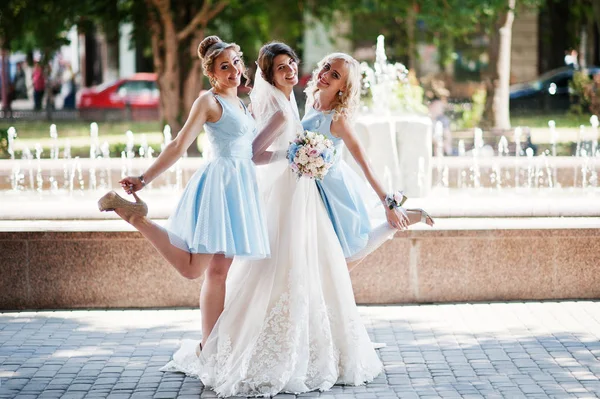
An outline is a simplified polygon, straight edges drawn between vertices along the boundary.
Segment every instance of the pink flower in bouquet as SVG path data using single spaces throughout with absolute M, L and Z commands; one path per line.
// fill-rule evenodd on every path
M 394 201 L 398 203 L 401 203 L 403 198 L 403 196 L 402 192 L 398 191 L 399 192 L 394 193 Z
M 327 173 L 332 164 L 335 151 L 332 141 L 327 139 L 321 134 L 309 131 L 304 131 L 298 135 L 297 139 L 291 142 L 287 152 L 287 156 L 291 169 L 299 178 L 303 176 L 313 179 L 322 179 Z

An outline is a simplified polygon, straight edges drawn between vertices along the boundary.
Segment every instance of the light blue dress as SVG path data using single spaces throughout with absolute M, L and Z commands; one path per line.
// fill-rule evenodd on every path
M 324 112 L 318 111 L 309 106 L 307 112 L 302 121 L 303 129 L 320 133 L 332 140 L 336 149 L 336 155 L 332 166 L 324 178 L 316 183 L 343 250 L 345 258 L 349 258 L 356 254 L 367 246 L 372 228 L 363 195 L 366 189 L 364 182 L 341 157 L 344 145 L 343 140 L 332 135 L 330 129 L 333 116 L 333 112 Z
M 252 160 L 252 142 L 256 134 L 255 121 L 244 105 L 244 110 L 232 105 L 215 94 L 215 97 L 222 107 L 222 117 L 216 122 L 207 122 L 204 126 L 214 156 L 196 171 L 188 183 L 176 209 L 169 219 L 166 227 L 172 244 L 191 253 L 219 253 L 228 257 L 241 256 L 256 258 L 264 258 L 270 255 L 268 234 L 258 190 L 255 166 Z

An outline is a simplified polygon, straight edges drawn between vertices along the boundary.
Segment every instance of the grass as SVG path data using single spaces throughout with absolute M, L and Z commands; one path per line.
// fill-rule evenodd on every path
M 125 141 L 125 133 L 128 129 L 135 133 L 157 133 L 162 134 L 162 124 L 156 121 L 152 122 L 130 122 L 102 122 L 98 123 L 100 137 L 107 136 L 115 136 L 122 135 Z M 30 139 L 49 138 L 49 131 L 50 125 L 54 122 L 44 121 L 22 121 L 18 120 L 12 121 L 1 120 L 0 123 L 0 130 L 6 129 L 11 126 L 16 127 L 18 139 Z M 90 123 L 82 121 L 55 121 L 59 138 L 70 137 L 89 137 L 90 133 Z
M 535 128 L 548 128 L 548 120 L 555 120 L 557 128 L 578 128 L 581 124 L 589 126 L 590 115 L 579 116 L 565 113 L 556 113 L 552 114 L 531 114 L 521 115 L 513 114 L 511 118 L 511 126 L 525 126 Z M 124 133 L 129 130 L 136 134 L 141 133 L 154 133 L 161 134 L 163 126 L 159 121 L 150 122 L 139 122 L 127 121 L 123 122 L 99 122 L 99 137 L 123 135 L 123 143 L 125 139 Z M 6 129 L 12 125 L 16 128 L 19 139 L 28 139 L 49 138 L 49 128 L 52 122 L 44 121 L 8 121 L 0 120 L 0 130 Z M 56 124 L 59 137 L 89 137 L 90 127 L 90 123 L 82 121 L 57 121 Z
M 513 127 L 520 126 L 534 128 L 548 128 L 548 121 L 555 120 L 557 128 L 577 128 L 581 125 L 590 126 L 590 119 L 591 115 L 586 115 L 580 116 L 566 113 L 558 114 L 553 114 L 511 115 L 511 124 Z
M 152 147 L 157 155 L 164 140 L 161 122 L 133 122 L 98 122 L 100 144 L 107 142 L 109 146 L 112 157 L 118 156 L 125 147 L 127 141 L 125 133 L 128 129 L 134 133 L 134 147 L 137 152 L 144 136 L 148 145 Z M 40 144 L 44 150 L 41 158 L 48 158 L 50 149 L 54 144 L 49 134 L 49 128 L 52 123 L 47 121 L 13 121 L 9 122 L 0 120 L 0 132 L 13 125 L 17 131 L 17 138 L 14 143 L 15 154 L 17 158 L 21 157 L 22 151 L 26 148 L 33 152 L 36 144 Z M 59 149 L 63 150 L 68 139 L 70 144 L 72 156 L 89 156 L 90 140 L 90 123 L 81 121 L 56 121 Z M 0 158 L 7 158 L 8 154 L 0 141 Z M 197 146 L 202 151 L 200 139 Z M 171 133 L 175 135 L 176 131 Z
M 160 150 L 160 145 L 163 141 L 162 125 L 159 121 L 149 122 L 140 122 L 127 121 L 123 122 L 98 122 L 100 143 L 107 141 L 111 149 L 111 156 L 118 156 L 126 142 L 125 131 L 130 130 L 134 133 L 136 148 L 141 142 L 141 134 L 145 135 L 148 144 L 154 148 L 156 153 Z M 576 131 L 568 132 L 564 130 L 577 129 L 581 125 L 590 126 L 590 115 L 579 116 L 566 113 L 556 113 L 552 114 L 511 115 L 511 123 L 513 127 L 520 126 L 534 128 L 544 128 L 544 131 L 536 132 L 535 143 L 549 143 L 548 120 L 555 120 L 557 129 L 564 131 L 559 141 L 568 142 L 576 140 Z M 13 125 L 17 131 L 17 139 L 15 143 L 15 150 L 19 153 L 26 147 L 32 150 L 38 142 L 44 148 L 49 149 L 53 144 L 49 134 L 50 121 L 10 121 L 0 120 L 0 131 Z M 69 138 L 73 154 L 84 154 L 89 153 L 90 137 L 90 123 L 82 121 L 57 121 L 58 138 L 60 147 L 64 149 L 65 139 Z M 453 132 L 457 138 L 472 138 L 472 134 L 469 130 L 462 132 Z M 7 158 L 0 147 L 0 158 Z M 42 156 L 47 156 L 46 151 Z

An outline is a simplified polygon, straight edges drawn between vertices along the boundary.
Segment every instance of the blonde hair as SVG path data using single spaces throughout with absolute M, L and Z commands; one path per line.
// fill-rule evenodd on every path
M 221 40 L 218 36 L 212 35 L 202 40 L 198 47 L 197 53 L 202 62 L 203 71 L 204 75 L 208 77 L 214 87 L 214 84 L 212 78 L 209 74 L 214 72 L 214 62 L 219 55 L 224 51 L 228 49 L 233 49 L 240 58 L 240 61 L 244 69 L 243 76 L 247 79 L 245 66 L 242 58 L 243 54 L 239 46 L 235 43 L 228 43 Z
M 348 119 L 352 119 L 359 107 L 360 102 L 361 84 L 361 78 L 360 65 L 357 60 L 345 53 L 333 53 L 326 56 L 317 64 L 317 68 L 313 70 L 311 78 L 305 90 L 308 105 L 314 104 L 315 95 L 319 89 L 317 87 L 318 74 L 325 64 L 337 60 L 343 60 L 346 64 L 348 68 L 348 74 L 346 80 L 346 84 L 341 96 L 336 95 L 332 104 L 333 120 L 337 120 L 341 117 Z

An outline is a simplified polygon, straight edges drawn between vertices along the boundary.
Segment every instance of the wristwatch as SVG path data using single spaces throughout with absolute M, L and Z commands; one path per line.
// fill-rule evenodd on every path
M 138 177 L 141 182 L 143 187 L 147 186 L 146 185 L 146 182 L 144 178 L 144 175 L 143 174 Z

